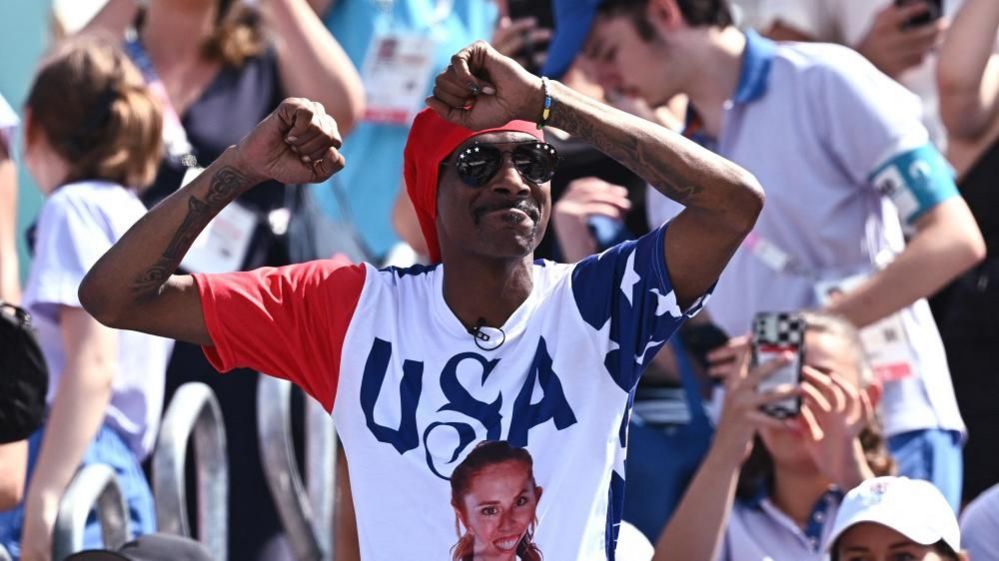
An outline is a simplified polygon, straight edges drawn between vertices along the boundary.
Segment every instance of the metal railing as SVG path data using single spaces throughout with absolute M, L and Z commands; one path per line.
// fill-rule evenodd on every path
M 199 541 L 205 545 L 216 561 L 227 561 L 229 476 L 224 425 L 219 403 L 211 389 L 203 383 L 193 382 L 182 385 L 176 392 L 164 416 L 152 461 L 153 483 L 158 525 L 161 532 L 191 537 L 186 498 L 186 454 L 190 437 L 194 436 L 195 469 L 197 481 L 197 513 Z
M 53 532 L 53 559 L 60 560 L 84 548 L 84 536 L 89 513 L 95 508 L 100 522 L 104 547 L 108 549 L 119 549 L 129 538 L 127 508 L 115 472 L 108 466 L 100 464 L 92 464 L 82 468 L 74 477 L 61 498 Z
M 306 397 L 306 444 L 305 457 L 307 481 L 305 486 L 296 463 L 291 432 L 291 382 L 261 374 L 257 387 L 258 434 L 264 472 L 296 561 L 331 561 L 333 554 L 332 538 L 334 510 L 336 439 L 332 418 L 315 400 Z

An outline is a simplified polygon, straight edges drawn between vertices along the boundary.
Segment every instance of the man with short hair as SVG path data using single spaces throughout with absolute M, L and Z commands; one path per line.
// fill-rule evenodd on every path
M 687 316 L 694 314 L 762 208 L 763 194 L 755 179 L 743 170 L 663 128 L 606 107 L 555 82 L 542 81 L 480 41 L 458 53 L 437 81 L 429 106 L 414 122 L 404 157 L 407 187 L 436 266 L 381 270 L 327 261 L 223 275 L 171 276 L 189 246 L 211 217 L 240 193 L 268 178 L 295 183 L 321 181 L 343 166 L 335 124 L 318 106 L 305 100 L 289 100 L 195 180 L 156 207 L 98 262 L 80 287 L 81 303 L 103 323 L 201 343 L 217 368 L 251 367 L 296 382 L 332 412 L 348 461 L 362 557 L 365 561 L 460 557 L 526 559 L 613 560 L 620 512 L 626 429 L 632 393 L 642 370 Z M 551 204 L 549 183 L 558 157 L 539 129 L 550 124 L 592 142 L 688 208 L 668 225 L 572 266 L 533 261 L 533 253 L 547 226 Z M 447 477 L 476 445 L 483 440 L 504 440 L 531 453 L 533 469 L 502 464 L 469 478 L 467 488 L 452 491 Z
M 942 344 L 925 299 L 984 257 L 984 243 L 973 218 L 955 186 L 946 162 L 932 145 L 921 122 L 918 100 L 852 50 L 836 45 L 776 43 L 734 27 L 726 0 L 556 0 L 559 25 L 550 50 L 551 71 L 558 75 L 578 52 L 585 55 L 605 88 L 640 97 L 653 106 L 685 93 L 691 102 L 684 135 L 750 170 L 767 188 L 769 205 L 719 282 L 710 310 L 713 319 L 731 334 L 747 333 L 755 311 L 786 311 L 823 306 L 862 327 L 877 324 L 864 333 L 868 351 L 885 387 L 883 406 L 890 446 L 903 474 L 933 481 L 957 509 L 961 486 L 961 446 L 964 428 L 956 403 Z M 822 301 L 834 285 L 846 289 L 846 294 L 829 303 Z M 906 245 L 899 216 L 915 231 Z

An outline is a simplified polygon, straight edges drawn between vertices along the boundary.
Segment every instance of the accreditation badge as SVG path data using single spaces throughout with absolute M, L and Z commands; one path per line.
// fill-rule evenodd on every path
M 432 75 L 435 44 L 432 38 L 423 34 L 393 31 L 374 34 L 362 68 L 362 78 L 366 91 L 366 105 L 365 120 L 370 122 L 396 124 L 409 124 L 423 105 Z
M 891 382 L 908 378 L 916 374 L 915 357 L 902 316 L 902 312 L 898 312 L 882 319 L 860 330 L 860 336 L 869 362 L 878 380 L 882 382 Z M 815 291 L 818 302 L 824 306 L 852 290 L 864 281 L 870 275 L 860 274 L 840 279 L 818 281 L 815 286 Z

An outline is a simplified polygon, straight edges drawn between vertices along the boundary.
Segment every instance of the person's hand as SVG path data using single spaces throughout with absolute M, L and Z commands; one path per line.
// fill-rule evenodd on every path
M 58 498 L 45 496 L 35 493 L 28 496 L 25 503 L 24 525 L 21 536 L 21 561 L 51 561 L 52 553 L 52 534 L 58 512 Z
M 726 344 L 712 350 L 706 355 L 709 366 L 708 375 L 715 379 L 724 381 L 738 374 L 738 370 L 748 364 L 751 358 L 751 340 L 749 334 L 730 338 Z
M 321 104 L 300 98 L 290 98 L 285 100 L 251 132 L 238 143 L 237 149 L 241 159 L 242 172 L 260 181 L 271 179 L 287 184 L 313 183 L 323 181 L 344 167 L 345 162 L 338 150 L 343 144 L 336 123 L 325 111 Z
M 513 58 L 524 67 L 534 66 L 539 67 L 543 66 L 547 56 L 547 44 L 551 40 L 553 33 L 551 29 L 539 27 L 536 18 L 531 17 L 512 20 L 508 17 L 502 17 L 499 22 L 490 42 L 499 53 Z M 531 60 L 520 59 L 525 53 L 525 47 L 530 47 Z M 540 45 L 544 49 L 537 49 Z
M 604 216 L 614 220 L 620 220 L 627 213 L 631 206 L 626 188 L 614 185 L 594 177 L 586 177 L 570 182 L 566 191 L 554 206 L 552 218 L 557 236 L 565 259 L 570 262 L 575 262 L 597 251 L 597 243 L 589 229 L 588 220 L 594 216 Z
M 447 120 L 472 130 L 479 130 L 502 126 L 513 119 L 535 121 L 540 118 L 543 107 L 544 97 L 540 78 L 531 74 L 512 59 L 501 54 L 484 41 L 477 41 L 454 55 L 448 68 L 437 76 L 432 96 L 426 99 L 427 105 Z
M 749 370 L 750 353 L 742 353 L 735 357 L 735 363 L 725 380 L 725 396 L 712 447 L 716 454 L 722 454 L 731 462 L 741 464 L 751 451 L 754 436 L 760 429 L 768 427 L 783 428 L 783 422 L 760 411 L 762 406 L 780 401 L 800 394 L 800 389 L 792 385 L 780 386 L 766 392 L 758 393 L 758 387 L 761 382 L 793 359 L 791 353 Z
M 866 392 L 847 382 L 836 372 L 826 374 L 808 366 L 802 368 L 803 382 L 801 387 L 803 400 L 800 417 L 788 421 L 804 432 L 803 442 L 819 469 L 832 481 L 845 490 L 851 488 L 868 477 L 869 472 L 859 436 L 873 417 L 873 406 Z
M 891 77 L 896 78 L 905 71 L 921 64 L 927 55 L 940 45 L 948 23 L 941 18 L 924 25 L 913 27 L 905 27 L 905 23 L 912 18 L 926 13 L 930 8 L 924 1 L 901 6 L 891 3 L 877 14 L 871 27 L 855 48 L 883 72 Z
M 631 207 L 631 203 L 628 197 L 628 190 L 624 187 L 615 185 L 595 177 L 586 177 L 571 181 L 568 185 L 567 190 L 554 206 L 554 215 L 556 223 L 572 221 L 585 223 L 589 217 L 597 215 L 604 216 L 617 220 L 621 220 Z

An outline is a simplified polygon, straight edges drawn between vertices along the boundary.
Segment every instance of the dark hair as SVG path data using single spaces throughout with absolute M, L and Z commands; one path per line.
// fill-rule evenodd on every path
M 936 553 L 947 561 L 962 561 L 962 557 L 942 539 L 931 545 L 931 546 L 935 553 Z M 843 536 L 841 535 L 833 544 L 830 550 L 830 561 L 839 561 L 839 539 Z
M 728 0 L 675 0 L 687 24 L 693 27 L 711 26 L 726 27 L 734 24 L 734 20 Z M 604 16 L 630 16 L 640 37 L 647 42 L 656 37 L 654 29 L 648 20 L 646 14 L 649 0 L 606 0 L 598 7 L 598 14 Z
M 533 483 L 533 459 L 526 449 L 513 447 L 506 441 L 483 441 L 476 446 L 453 472 L 450 479 L 452 491 L 451 505 L 457 510 L 463 510 L 462 499 L 468 491 L 475 476 L 484 468 L 508 461 L 522 462 L 530 473 Z M 456 530 L 460 539 L 452 549 L 453 561 L 463 561 L 472 557 L 473 538 L 468 534 L 462 535 L 459 526 L 459 522 L 456 516 Z M 533 531 L 530 529 L 518 545 L 517 555 L 525 561 L 542 561 L 542 554 L 533 541 Z
M 251 6 L 240 0 L 214 0 L 218 3 L 215 25 L 210 36 L 204 40 L 201 46 L 201 53 L 204 58 L 231 67 L 240 67 L 249 58 L 257 57 L 264 53 L 267 47 L 267 39 L 262 16 L 258 8 Z M 137 29 L 144 24 L 146 14 L 143 10 L 138 15 L 135 22 Z
M 807 312 L 802 314 L 805 321 L 806 332 L 831 334 L 839 337 L 846 341 L 857 365 L 862 385 L 866 386 L 873 381 L 873 375 L 868 363 L 856 328 L 846 320 L 840 317 L 816 312 Z M 774 484 L 774 465 L 772 457 L 759 436 L 754 437 L 752 452 L 742 466 L 737 487 L 737 495 L 740 499 L 748 501 L 754 499 L 762 489 L 772 489 Z M 894 475 L 896 464 L 888 452 L 879 417 L 875 415 L 873 421 L 863 429 L 859 437 L 868 465 L 875 476 Z
M 154 179 L 162 153 L 162 112 L 158 100 L 150 93 L 140 72 L 121 50 L 117 42 L 100 35 L 82 35 L 68 38 L 58 43 L 42 63 L 36 74 L 26 101 L 26 107 L 31 111 L 28 143 L 33 142 L 40 132 L 69 167 L 68 175 L 62 181 L 69 182 L 91 179 L 112 181 L 128 187 L 141 188 L 150 184 Z
M 934 543 L 932 546 L 936 553 L 949 561 L 961 561 L 960 555 L 948 544 L 942 539 Z
M 227 66 L 239 67 L 249 58 L 260 56 L 265 51 L 267 43 L 263 25 L 263 19 L 258 9 L 238 0 L 218 0 L 218 14 L 213 34 L 202 44 L 202 52 L 207 59 L 220 61 Z

